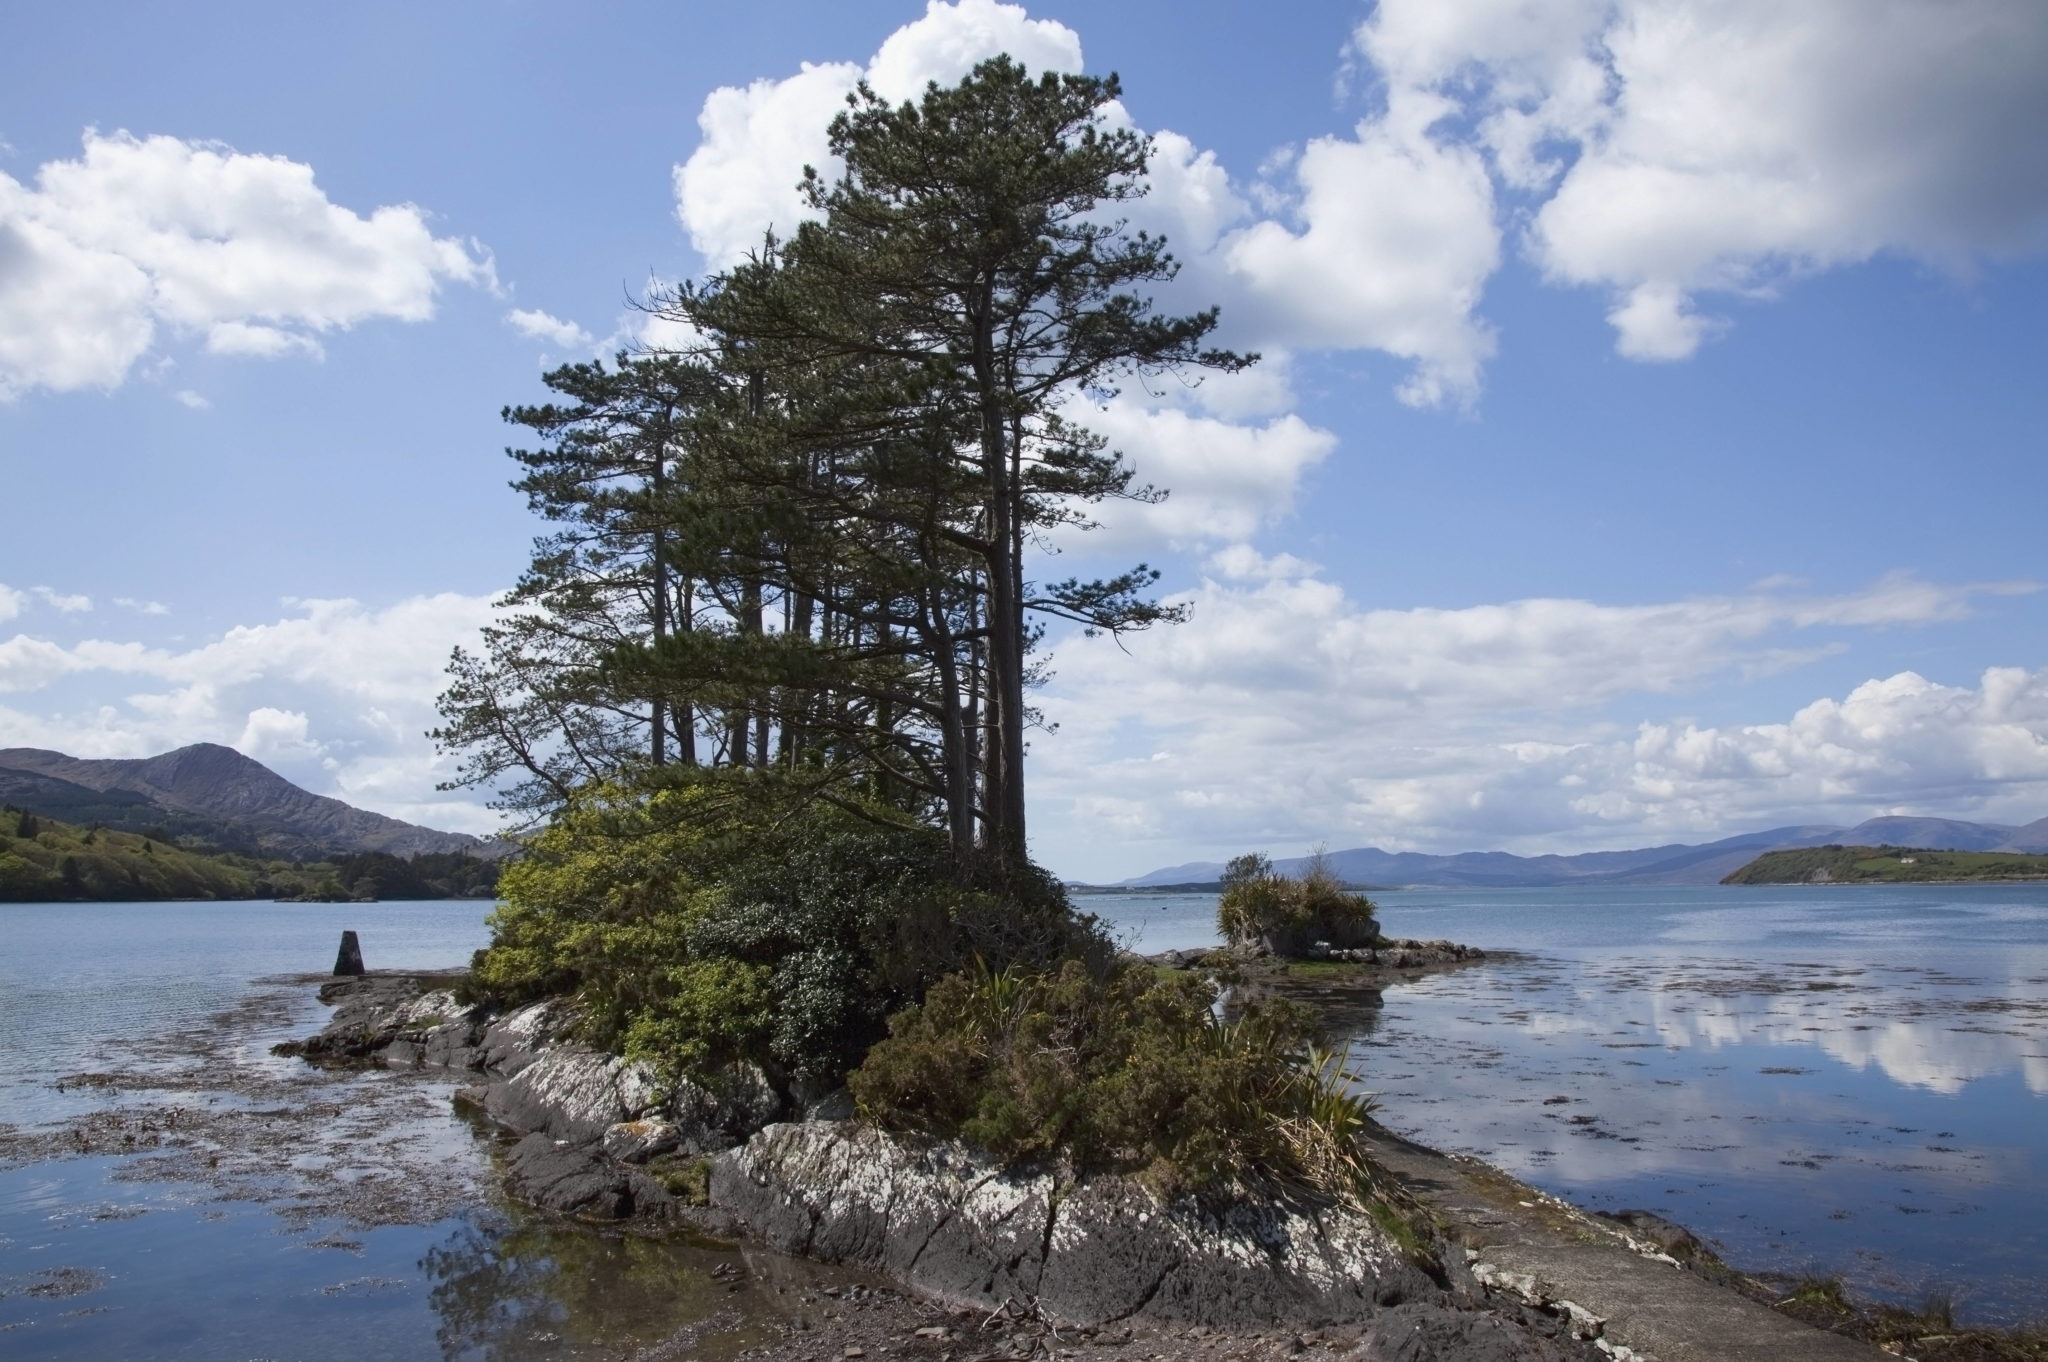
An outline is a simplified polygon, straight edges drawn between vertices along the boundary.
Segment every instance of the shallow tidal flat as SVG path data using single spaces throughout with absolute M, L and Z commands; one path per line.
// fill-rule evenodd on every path
M 486 903 L 364 905 L 178 904 L 6 905 L 0 923 L 15 949 L 0 958 L 0 1027 L 14 1042 L 0 1051 L 0 1355 L 9 1358 L 235 1358 L 524 1359 L 730 1356 L 837 1276 L 809 1265 L 759 1256 L 742 1273 L 732 1246 L 679 1238 L 653 1240 L 561 1223 L 507 1204 L 495 1193 L 493 1132 L 463 1119 L 450 1104 L 459 1076 L 320 1069 L 268 1054 L 271 1043 L 312 1033 L 327 1016 L 303 970 L 330 961 L 342 926 L 359 929 L 373 965 L 396 968 L 458 966 L 485 938 Z
M 1425 891 L 1375 893 L 1389 935 L 1452 939 L 1517 954 L 1388 989 L 1379 1007 L 1333 1012 L 1353 1038 L 1356 1066 L 1386 1125 L 1437 1148 L 1472 1153 L 1590 1209 L 1649 1208 L 1700 1233 L 1745 1271 L 1843 1276 L 1854 1293 L 1911 1306 L 1945 1293 L 1963 1321 L 2008 1324 L 2048 1317 L 2048 885 Z M 1145 950 L 1194 945 L 1203 923 L 1200 895 L 1083 901 L 1137 935 Z

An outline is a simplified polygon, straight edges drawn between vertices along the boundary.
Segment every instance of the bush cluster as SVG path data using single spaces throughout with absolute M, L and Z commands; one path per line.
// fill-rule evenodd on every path
M 1218 909 L 1218 926 L 1226 941 L 1236 948 L 1261 949 L 1281 956 L 1300 957 L 1310 954 L 1319 942 L 1340 950 L 1374 946 L 1381 940 L 1374 905 L 1365 896 L 1348 890 L 1319 854 L 1297 877 L 1278 874 L 1266 856 L 1254 853 L 1233 858 L 1226 867 Z
M 1002 895 L 957 884 L 942 832 L 884 825 L 822 802 L 790 808 L 706 783 L 646 793 L 600 788 L 579 797 L 502 875 L 492 946 L 477 955 L 468 988 L 472 999 L 505 1006 L 543 996 L 574 995 L 582 1005 L 586 1040 L 652 1062 L 668 1075 L 707 1075 L 737 1060 L 761 1063 L 774 1075 L 834 1085 L 885 1032 L 888 1015 L 920 997 L 932 981 L 979 958 L 1042 969 L 1075 954 L 1106 961 L 1111 949 L 1092 919 L 1075 916 L 1056 881 L 1041 875 Z
M 1360 1194 L 1368 1173 L 1352 1142 L 1370 1103 L 1344 1090 L 1341 1064 L 1312 1050 L 1304 1013 L 1284 1003 L 1251 1008 L 1229 1021 L 1217 1015 L 1215 987 L 1197 974 L 1156 972 L 1142 963 L 1122 962 L 1100 971 L 1071 960 L 1055 972 L 979 969 L 949 976 L 934 985 L 922 1004 L 902 1011 L 848 1082 L 860 1114 L 886 1129 L 965 1141 L 1010 1162 L 1059 1159 L 1077 1172 L 1133 1171 L 1167 1192 L 1261 1178 L 1335 1194 Z

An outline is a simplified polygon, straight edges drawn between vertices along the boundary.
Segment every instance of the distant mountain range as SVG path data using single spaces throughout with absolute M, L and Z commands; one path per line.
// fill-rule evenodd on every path
M 1960 851 L 2048 852 L 2048 817 L 2019 827 L 1929 818 L 1889 816 L 1870 819 L 1852 828 L 1790 825 L 1697 845 L 1673 844 L 1627 851 L 1524 857 L 1502 852 L 1478 852 L 1439 856 L 1361 848 L 1327 853 L 1331 869 L 1349 883 L 1381 886 L 1532 887 L 1580 884 L 1713 885 L 1766 851 L 1833 844 L 1874 846 L 1885 845 Z M 1194 862 L 1160 869 L 1119 883 L 1118 888 L 1215 883 L 1224 869 L 1222 862 Z M 1281 871 L 1299 871 L 1309 858 L 1275 861 Z
M 509 843 L 424 828 L 305 791 L 254 760 L 224 745 L 201 743 L 144 759 L 94 760 L 33 748 L 0 749 L 0 802 L 80 826 L 99 825 L 121 831 L 165 833 L 171 837 L 254 854 L 302 859 L 373 850 L 403 857 L 423 853 L 459 853 L 492 859 L 509 853 Z

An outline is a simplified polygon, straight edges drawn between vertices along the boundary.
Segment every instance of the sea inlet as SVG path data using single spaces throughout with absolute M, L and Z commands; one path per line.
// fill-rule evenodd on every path
M 1331 993 L 1325 1012 L 1384 1123 L 1429 1145 L 1478 1155 L 1590 1209 L 1645 1208 L 1688 1226 L 1744 1271 L 1843 1276 L 1855 1295 L 1914 1305 L 1939 1292 L 1965 1322 L 2014 1323 L 2048 1314 L 2048 885 L 1421 891 L 1375 893 L 1389 934 L 1474 943 L 1496 958 L 1369 996 Z M 9 1357 L 614 1358 L 688 1336 L 693 1357 L 729 1354 L 760 1335 L 789 1300 L 834 1288 L 830 1275 L 797 1263 L 733 1278 L 727 1245 L 647 1240 L 547 1222 L 495 1197 L 489 1170 L 494 1138 L 450 1107 L 454 1081 L 403 1074 L 323 1074 L 268 1054 L 270 1043 L 314 1029 L 323 1013 L 302 975 L 329 962 L 341 929 L 357 929 L 372 967 L 455 967 L 485 940 L 487 904 L 0 905 L 0 1176 L 0 1347 Z M 1213 897 L 1103 894 L 1082 900 L 1133 948 L 1151 951 L 1213 942 Z M 238 1152 L 195 1159 L 175 1133 L 232 1126 Z

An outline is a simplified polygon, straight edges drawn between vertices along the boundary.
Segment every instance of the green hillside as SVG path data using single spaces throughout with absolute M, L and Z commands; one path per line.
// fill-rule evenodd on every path
M 2048 879 L 2048 856 L 2011 852 L 1972 852 L 1893 847 L 1827 845 L 1767 852 L 1722 880 L 1724 884 L 1823 884 L 1944 882 Z
M 422 855 L 408 860 L 381 853 L 361 853 L 303 864 L 187 845 L 148 834 L 74 825 L 8 807 L 0 807 L 0 902 L 128 901 L 301 898 L 305 899 L 489 897 L 495 889 L 496 864 L 457 854 Z

